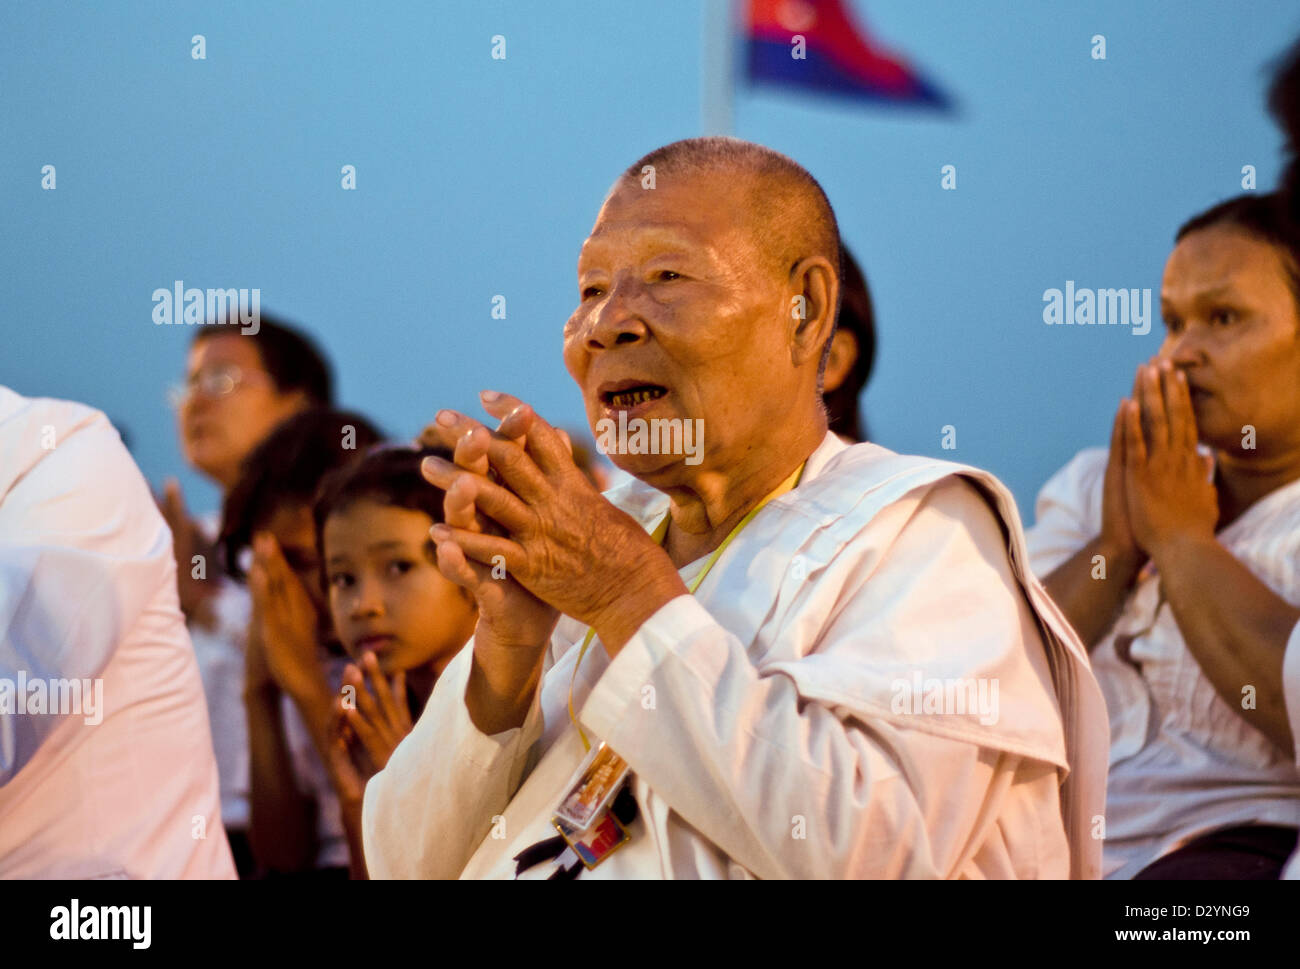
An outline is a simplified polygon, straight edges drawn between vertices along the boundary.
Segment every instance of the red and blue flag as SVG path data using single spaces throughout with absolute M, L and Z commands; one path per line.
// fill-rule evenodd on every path
M 883 48 L 855 21 L 842 0 L 748 0 L 747 71 L 750 81 L 808 88 L 831 95 L 899 104 L 908 103 L 943 108 L 952 106 L 948 97 L 899 55 Z

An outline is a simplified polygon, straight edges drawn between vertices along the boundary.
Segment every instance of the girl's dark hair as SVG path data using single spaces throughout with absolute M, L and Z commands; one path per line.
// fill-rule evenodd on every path
M 1280 192 L 1285 208 L 1293 220 L 1300 221 L 1300 40 L 1296 40 L 1282 57 L 1276 69 L 1268 94 L 1268 105 L 1271 113 L 1280 126 L 1285 137 L 1289 159 L 1284 170 L 1280 186 Z
M 841 302 L 836 329 L 846 329 L 854 335 L 857 346 L 857 357 L 841 385 L 834 390 L 822 394 L 829 420 L 829 430 L 857 442 L 867 440 L 867 431 L 859 418 L 860 396 L 870 377 L 876 351 L 875 315 L 870 292 L 864 273 L 847 246 L 841 246 Z
M 253 534 L 265 527 L 279 508 L 289 504 L 311 505 L 323 477 L 329 472 L 353 463 L 369 448 L 381 440 L 382 435 L 369 420 L 357 413 L 326 408 L 312 408 L 286 419 L 249 454 L 242 464 L 239 480 L 224 501 L 220 539 L 226 571 L 238 580 L 244 577 L 238 561 L 242 550 L 250 544 Z
M 321 552 L 322 578 L 324 583 L 324 554 L 323 529 L 329 516 L 361 500 L 372 500 L 379 504 L 424 512 L 436 523 L 443 522 L 443 490 L 432 485 L 421 475 L 420 466 L 425 457 L 434 455 L 452 461 L 452 452 L 443 448 L 418 448 L 396 445 L 382 445 L 372 449 L 357 462 L 334 470 L 325 476 L 319 485 L 313 510 L 318 548 Z
M 1279 253 L 1293 297 L 1300 313 L 1300 227 L 1288 211 L 1289 201 L 1279 192 L 1262 194 L 1244 194 L 1218 204 L 1184 223 L 1176 233 L 1175 242 L 1179 242 L 1191 233 L 1216 226 L 1234 226 L 1261 241 L 1271 244 Z

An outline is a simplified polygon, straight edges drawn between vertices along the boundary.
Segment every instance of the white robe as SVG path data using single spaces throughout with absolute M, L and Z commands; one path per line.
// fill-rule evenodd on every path
M 1089 827 L 1102 810 L 1106 732 L 1101 697 L 1073 631 L 1031 578 L 1021 593 L 1016 576 L 1026 556 L 1011 496 L 991 476 L 953 465 L 895 455 L 870 443 L 848 448 L 830 433 L 808 462 L 800 487 L 765 507 L 720 558 L 695 595 L 678 597 L 648 619 L 612 662 L 595 639 L 580 667 L 573 703 L 589 736 L 605 738 L 631 765 L 639 811 L 631 841 L 582 878 L 871 877 L 1097 877 L 1101 850 Z M 474 728 L 463 701 L 473 650 L 464 649 L 446 670 L 416 727 L 367 787 L 362 815 L 366 859 L 372 877 L 513 877 L 515 853 L 555 833 L 548 822 L 584 749 L 567 713 L 567 691 L 585 626 L 563 617 L 552 639 L 541 686 L 523 726 L 489 737 Z M 925 679 L 964 678 L 998 684 L 998 716 L 915 710 L 898 702 L 917 672 Z M 634 480 L 608 497 L 651 529 L 667 510 L 667 497 Z M 1003 528 L 979 492 L 953 473 L 965 473 L 998 502 Z M 525 873 L 545 878 L 555 867 L 548 862 Z
M 97 725 L 77 714 L 0 713 L 0 878 L 234 878 L 234 867 L 221 821 L 216 767 L 203 692 L 178 599 L 172 537 L 141 475 L 104 414 L 79 404 L 45 399 L 26 399 L 0 386 L 0 679 L 102 678 L 103 718 Z
M 1191 840 L 1216 829 L 1255 823 L 1300 827 L 1300 775 L 1295 762 L 1225 702 L 1188 649 L 1169 604 L 1161 600 L 1158 574 L 1145 574 L 1132 590 L 1115 625 L 1095 648 L 1091 659 L 1108 705 L 1111 736 L 1104 865 L 1106 878 L 1126 879 Z M 1037 502 L 1036 524 L 1027 537 L 1033 566 L 1044 577 L 1099 534 L 1107 450 L 1094 448 L 1082 451 L 1044 485 Z M 1218 541 L 1281 598 L 1300 605 L 1300 484 L 1298 480 L 1265 496 L 1218 534 Z M 1114 647 L 1118 635 L 1133 636 L 1128 654 L 1140 667 L 1122 659 Z

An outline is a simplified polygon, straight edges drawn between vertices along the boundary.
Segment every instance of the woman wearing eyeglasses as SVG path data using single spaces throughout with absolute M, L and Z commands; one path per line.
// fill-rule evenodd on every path
M 318 349 L 304 335 L 263 315 L 256 335 L 217 325 L 198 327 L 188 355 L 185 383 L 170 390 L 185 461 L 221 488 L 223 501 L 237 482 L 243 460 L 285 419 L 311 406 L 333 402 L 331 371 Z M 256 870 L 248 839 L 250 771 L 248 730 L 243 699 L 245 676 L 245 643 L 250 607 L 247 589 L 225 578 L 212 553 L 219 515 L 213 514 L 196 521 L 188 514 L 177 480 L 170 479 L 160 505 L 174 535 L 179 591 L 204 686 L 218 763 L 223 819 L 241 877 Z

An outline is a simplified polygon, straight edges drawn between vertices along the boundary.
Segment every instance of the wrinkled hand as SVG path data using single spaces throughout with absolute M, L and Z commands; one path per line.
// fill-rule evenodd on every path
M 172 533 L 174 553 L 177 565 L 177 578 L 180 606 L 188 620 L 211 626 L 212 618 L 208 613 L 209 602 L 216 590 L 215 577 L 206 577 L 206 569 L 214 567 L 213 550 L 198 525 L 189 515 L 178 480 L 170 477 L 165 482 L 162 497 L 156 502 Z M 205 562 L 205 578 L 194 578 L 194 555 L 203 555 Z
M 296 700 L 320 697 L 329 690 L 318 655 L 317 612 L 309 594 L 287 563 L 274 537 L 261 532 L 253 540 L 253 561 L 249 574 L 249 586 L 267 668 L 278 686 Z
M 432 529 L 440 566 L 449 579 L 476 589 L 491 579 L 492 565 L 504 566 L 507 575 L 538 600 L 597 629 L 608 649 L 617 649 L 623 639 L 663 603 L 687 591 L 667 555 L 636 521 L 600 495 L 573 461 L 566 439 L 527 405 L 507 394 L 483 393 L 484 409 L 503 422 L 495 435 L 476 422 L 457 413 L 433 426 L 446 431 L 440 443 L 457 446 L 455 463 L 428 457 L 423 468 L 426 479 L 446 490 L 447 523 Z M 500 605 L 480 598 L 480 622 Z
M 1174 370 L 1167 360 L 1140 368 L 1135 401 L 1124 401 L 1125 497 L 1133 534 L 1139 547 L 1158 562 L 1173 542 L 1183 539 L 1213 539 L 1218 520 L 1217 492 L 1208 475 L 1208 463 L 1197 451 L 1197 428 L 1185 374 Z
M 482 648 L 487 642 L 510 649 L 535 650 L 547 644 L 558 620 L 558 611 L 529 592 L 512 577 L 502 560 L 480 562 L 468 556 L 456 542 L 441 542 L 437 548 L 438 565 L 444 576 L 473 593 L 479 613 L 474 640 Z M 419 444 L 428 447 L 442 447 L 452 451 L 454 466 L 472 475 L 491 476 L 487 444 L 494 438 L 511 440 L 516 446 L 523 447 L 525 423 L 518 419 L 502 421 L 495 435 L 478 422 L 444 409 L 422 433 Z M 451 527 L 482 535 L 503 535 L 502 529 L 478 509 L 472 487 L 462 486 L 444 497 L 444 521 Z M 440 481 L 430 474 L 430 468 L 446 463 L 427 459 L 422 471 L 428 481 L 438 486 Z

